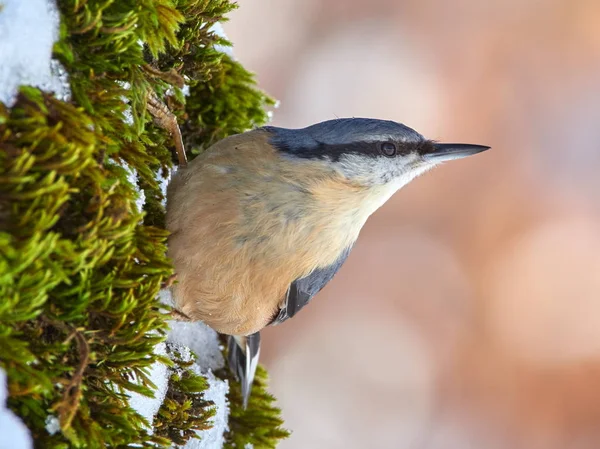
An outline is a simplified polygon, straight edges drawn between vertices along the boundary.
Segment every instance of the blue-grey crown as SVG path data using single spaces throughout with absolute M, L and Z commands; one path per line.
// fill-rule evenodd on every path
M 393 142 L 400 146 L 401 154 L 412 151 L 428 142 L 421 134 L 403 124 L 392 121 L 366 118 L 342 118 L 322 122 L 300 129 L 291 129 L 268 126 L 263 128 L 272 134 L 271 143 L 279 150 L 290 155 L 302 158 L 329 158 L 337 161 L 343 154 L 356 153 L 375 156 L 379 156 L 377 144 L 384 142 Z

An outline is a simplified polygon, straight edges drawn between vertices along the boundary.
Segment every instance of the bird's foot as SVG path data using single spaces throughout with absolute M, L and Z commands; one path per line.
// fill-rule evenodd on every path
M 187 165 L 187 158 L 183 142 L 181 131 L 177 122 L 177 118 L 161 100 L 156 95 L 153 91 L 149 91 L 147 98 L 147 110 L 153 117 L 155 124 L 171 133 L 177 153 L 179 164 L 181 167 Z

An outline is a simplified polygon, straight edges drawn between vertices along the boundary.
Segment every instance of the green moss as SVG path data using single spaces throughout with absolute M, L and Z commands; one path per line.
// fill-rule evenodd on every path
M 281 417 L 281 411 L 274 404 L 276 399 L 267 391 L 268 381 L 268 376 L 266 371 L 260 364 L 257 369 L 256 375 L 248 405 L 246 410 L 239 406 L 242 400 L 240 384 L 228 373 L 223 372 L 219 374 L 229 379 L 230 387 L 229 399 L 235 406 L 230 410 L 229 425 L 229 431 L 225 436 L 225 449 L 244 448 L 249 442 L 254 449 L 272 449 L 276 448 L 280 440 L 289 437 L 290 432 L 283 428 L 283 421 Z
M 143 370 L 157 359 L 152 352 L 154 345 L 162 339 L 167 327 L 155 297 L 164 278 L 170 275 L 171 268 L 164 255 L 166 231 L 138 225 L 141 215 L 135 212 L 133 188 L 124 181 L 122 169 L 100 157 L 105 149 L 104 136 L 81 110 L 31 88 L 24 88 L 13 109 L 0 111 L 3 123 L 0 127 L 2 220 L 0 226 L 3 244 L 0 294 L 9 300 L 0 303 L 2 365 L 8 372 L 10 397 L 9 405 L 22 416 L 42 447 L 58 447 L 68 441 L 76 446 L 96 446 L 158 441 L 140 429 L 141 419 L 125 404 L 124 390 L 134 390 L 151 395 L 152 385 Z M 59 417 L 63 434 L 51 436 L 43 429 L 49 413 Z M 141 387 L 131 383 L 132 374 L 142 378 Z
M 213 411 L 212 404 L 201 400 L 206 381 L 190 372 L 183 360 L 158 357 L 152 350 L 167 332 L 165 309 L 155 299 L 162 282 L 173 273 L 165 254 L 164 210 L 159 182 L 174 162 L 170 136 L 151 122 L 145 106 L 148 92 L 155 91 L 178 116 L 191 156 L 220 138 L 265 123 L 271 99 L 255 87 L 254 78 L 235 61 L 214 49 L 214 44 L 228 44 L 208 30 L 236 5 L 224 0 L 58 0 L 61 17 L 60 39 L 53 51 L 68 72 L 72 93 L 71 101 L 63 102 L 34 88 L 23 88 L 13 108 L 0 104 L 0 298 L 0 364 L 8 374 L 9 405 L 28 425 L 39 448 L 116 447 L 137 444 L 141 447 L 168 446 L 176 436 L 186 439 L 206 426 Z M 231 405 L 232 425 L 227 441 L 254 442 L 256 447 L 272 447 L 284 436 L 278 411 L 272 407 L 260 369 L 249 410 L 243 413 L 237 385 L 232 383 Z M 144 419 L 128 406 L 128 393 L 134 391 L 151 396 L 155 388 L 148 376 L 148 367 L 158 361 L 174 366 L 168 398 L 155 421 L 159 431 L 149 436 Z M 135 208 L 136 191 L 129 181 L 124 164 L 135 170 L 146 199 L 143 212 Z M 48 416 L 58 416 L 62 430 L 51 436 L 44 427 Z M 190 96 L 184 98 L 180 89 L 184 80 L 190 87 Z M 129 112 L 133 122 L 124 119 Z
M 220 67 L 213 71 L 211 78 L 205 82 L 195 84 L 191 89 L 186 108 L 188 120 L 183 123 L 182 132 L 184 133 L 186 146 L 196 153 L 218 141 L 230 134 L 243 132 L 250 127 L 260 126 L 269 120 L 263 105 L 273 105 L 274 101 L 252 87 L 254 80 L 253 76 L 238 63 L 225 54 L 221 61 Z
M 206 430 L 212 427 L 210 420 L 216 413 L 213 403 L 204 399 L 204 393 L 208 387 L 208 381 L 203 377 L 184 369 L 194 363 L 193 359 L 188 361 L 174 348 L 167 345 L 169 355 L 179 368 L 171 373 L 168 389 L 164 400 L 154 420 L 153 426 L 155 434 L 166 438 L 176 444 L 184 445 L 190 438 L 197 438 L 196 430 Z

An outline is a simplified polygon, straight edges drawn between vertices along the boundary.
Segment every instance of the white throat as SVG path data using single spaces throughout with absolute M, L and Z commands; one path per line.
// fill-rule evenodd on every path
M 365 198 L 363 205 L 365 214 L 368 214 L 366 218 L 386 203 L 395 193 L 414 179 L 425 172 L 433 166 L 424 164 L 416 168 L 411 168 L 401 175 L 396 177 L 391 181 L 387 183 L 379 185 L 375 185 L 370 188 L 369 192 Z
M 369 217 L 378 209 L 386 203 L 396 192 L 415 178 L 429 169 L 434 165 L 424 164 L 417 168 L 412 168 L 405 173 L 384 184 L 374 185 L 365 190 L 361 199 L 352 209 L 347 211 L 341 216 L 342 220 L 341 224 L 348 234 L 350 241 L 354 241 Z

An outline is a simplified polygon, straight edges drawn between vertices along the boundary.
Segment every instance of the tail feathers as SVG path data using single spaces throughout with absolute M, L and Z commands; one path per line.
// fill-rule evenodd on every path
M 260 350 L 260 333 L 257 332 L 248 336 L 228 336 L 228 360 L 229 368 L 241 384 L 244 410 L 247 407 L 258 362 Z

